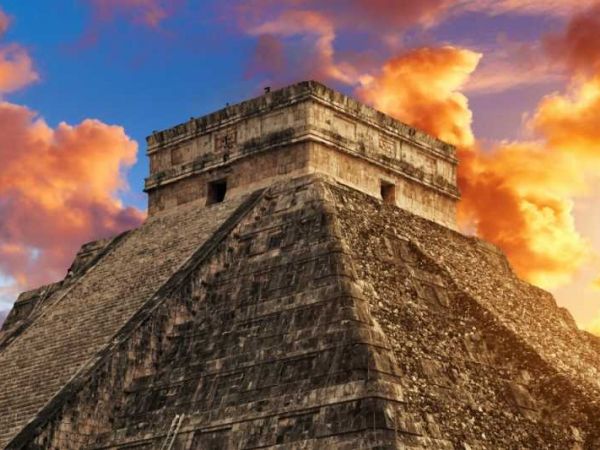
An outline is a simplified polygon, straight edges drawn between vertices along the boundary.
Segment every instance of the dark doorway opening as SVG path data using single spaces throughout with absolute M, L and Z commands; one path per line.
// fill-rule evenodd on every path
M 225 178 L 221 180 L 213 181 L 208 183 L 207 201 L 207 205 L 224 202 L 227 190 L 227 182 Z
M 381 197 L 384 203 L 391 204 L 395 204 L 396 186 L 392 183 L 382 180 L 380 186 L 380 191 Z

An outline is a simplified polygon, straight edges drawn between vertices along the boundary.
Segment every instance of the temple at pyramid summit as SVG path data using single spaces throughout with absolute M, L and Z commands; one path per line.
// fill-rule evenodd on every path
M 236 198 L 281 182 L 309 175 L 319 175 L 384 201 L 451 228 L 455 225 L 456 204 L 459 194 L 456 184 L 456 159 L 453 147 L 323 86 L 312 82 L 299 84 L 223 110 L 152 135 L 148 139 L 148 155 L 150 159 L 150 176 L 146 181 L 150 216 L 202 198 L 207 205 L 228 199 Z
M 303 82 L 149 135 L 148 218 L 139 228 L 82 246 L 64 280 L 20 295 L 0 333 L 0 449 L 149 449 L 170 450 L 299 449 L 600 450 L 600 338 L 578 329 L 571 315 L 548 293 L 517 278 L 504 255 L 495 246 L 457 231 L 454 215 L 459 198 L 455 148 L 318 83 Z

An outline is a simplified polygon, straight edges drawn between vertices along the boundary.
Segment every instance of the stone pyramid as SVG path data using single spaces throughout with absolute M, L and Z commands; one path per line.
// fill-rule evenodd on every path
M 0 447 L 12 449 L 464 449 L 600 449 L 600 339 L 578 329 L 567 311 L 558 307 L 551 295 L 516 278 L 503 254 L 490 244 L 454 231 L 453 213 L 457 198 L 455 149 L 315 82 L 303 82 L 152 135 L 148 140 L 152 171 L 146 185 L 150 200 L 148 219 L 139 229 L 83 246 L 64 280 L 21 295 L 0 333 Z

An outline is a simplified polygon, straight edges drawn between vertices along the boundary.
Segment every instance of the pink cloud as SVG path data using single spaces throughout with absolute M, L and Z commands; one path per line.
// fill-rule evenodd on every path
M 33 62 L 25 49 L 15 44 L 0 46 L 0 95 L 18 90 L 37 80 L 38 76 L 33 67 Z
M 25 49 L 19 45 L 15 44 L 4 44 L 0 43 L 0 99 L 3 94 L 15 91 L 24 87 L 37 80 L 38 76 L 33 67 L 33 63 L 29 55 Z M 10 24 L 9 18 L 0 8 L 0 39 L 7 30 Z
M 589 75 L 600 74 L 600 2 L 598 2 L 588 9 L 581 11 L 572 18 L 563 32 L 550 34 L 544 41 L 547 53 L 554 59 L 558 60 L 565 64 L 570 71 L 582 75 Z
M 492 14 L 538 15 L 559 16 L 568 16 L 594 5 L 598 0 L 475 0 L 473 1 L 462 2 L 461 8 L 467 10 L 480 11 Z
M 10 19 L 6 13 L 0 9 L 0 37 L 8 30 L 10 23 Z
M 121 127 L 107 125 L 95 120 L 86 120 L 74 127 L 63 123 L 53 129 L 33 112 L 25 107 L 3 102 L 0 105 L 0 158 L 3 162 L 0 178 L 0 215 L 3 219 L 0 225 L 0 272 L 16 281 L 20 288 L 28 288 L 61 278 L 80 245 L 84 242 L 113 235 L 140 224 L 144 217 L 143 213 L 133 208 L 123 207 L 116 194 L 126 188 L 123 170 L 135 163 L 137 146 L 125 133 Z
M 333 23 L 326 17 L 314 11 L 300 11 L 294 10 L 286 12 L 275 18 L 248 29 L 248 33 L 259 38 L 258 45 L 253 64 L 259 70 L 269 72 L 280 81 L 296 81 L 301 79 L 314 78 L 329 79 L 352 84 L 356 75 L 354 70 L 350 65 L 336 62 L 333 44 L 336 36 Z M 296 46 L 287 39 L 301 38 Z
M 88 0 L 92 7 L 95 19 L 101 21 L 108 21 L 112 20 L 116 17 L 121 16 L 131 21 L 155 28 L 159 26 L 162 22 L 173 14 L 178 8 L 180 1 L 158 0 Z
M 427 27 L 435 23 L 447 13 L 454 6 L 461 2 L 454 0 L 424 0 L 420 1 L 406 0 L 332 0 L 328 1 L 308 0 L 247 0 L 235 2 L 235 7 L 240 21 L 245 24 L 252 23 L 277 16 L 283 12 L 296 10 L 313 11 L 326 18 L 339 29 L 363 30 L 391 31 L 398 31 L 417 26 Z

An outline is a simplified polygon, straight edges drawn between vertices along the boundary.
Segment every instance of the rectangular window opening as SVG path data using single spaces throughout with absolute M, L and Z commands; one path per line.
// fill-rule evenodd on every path
M 395 205 L 395 200 L 396 188 L 395 184 L 382 180 L 380 186 L 380 191 L 381 197 L 384 203 L 389 204 Z
M 207 205 L 210 205 L 223 202 L 225 198 L 227 190 L 227 182 L 225 178 L 221 180 L 213 181 L 208 183 L 207 198 Z

